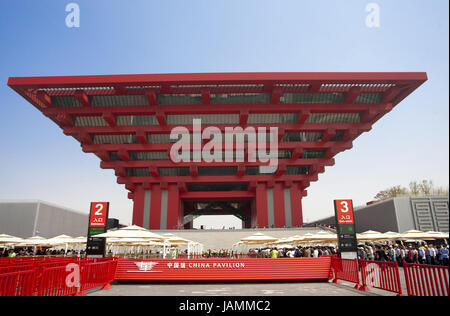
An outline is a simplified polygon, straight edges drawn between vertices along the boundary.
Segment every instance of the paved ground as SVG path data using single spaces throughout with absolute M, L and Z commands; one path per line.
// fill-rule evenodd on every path
M 322 282 L 320 283 L 260 283 L 230 284 L 113 284 L 112 289 L 108 290 L 98 290 L 87 294 L 90 296 L 203 296 L 302 296 L 364 296 L 393 295 L 385 291 L 373 290 L 370 293 L 358 291 L 353 289 L 354 284 L 343 282 L 340 284 Z

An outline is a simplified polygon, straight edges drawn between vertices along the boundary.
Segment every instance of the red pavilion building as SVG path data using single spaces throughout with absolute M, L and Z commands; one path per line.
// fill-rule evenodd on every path
M 133 200 L 133 224 L 152 229 L 173 229 L 190 228 L 195 217 L 202 215 L 232 214 L 241 219 L 246 227 L 299 227 L 303 225 L 302 212 L 302 200 L 311 181 L 317 181 L 319 173 L 325 172 L 325 167 L 334 165 L 334 155 L 352 148 L 352 141 L 363 133 L 372 130 L 372 125 L 428 79 L 425 73 L 212 73 L 206 74 L 109 75 L 93 76 L 33 77 L 9 77 L 8 85 L 54 122 L 60 126 L 64 133 L 78 140 L 84 152 L 93 153 L 101 159 L 100 168 L 114 169 L 119 184 L 124 184 L 129 198 Z M 250 159 L 251 140 L 232 144 L 234 161 L 208 162 L 202 161 L 172 162 L 169 153 L 175 141 L 169 137 L 174 127 L 182 127 L 192 135 L 195 131 L 192 124 L 194 119 L 201 119 L 202 129 L 213 127 L 223 132 L 229 127 L 256 128 L 277 127 L 278 161 L 276 169 L 270 173 L 262 173 L 260 167 L 268 164 Z M 238 148 L 242 148 L 244 155 L 242 159 L 237 159 Z

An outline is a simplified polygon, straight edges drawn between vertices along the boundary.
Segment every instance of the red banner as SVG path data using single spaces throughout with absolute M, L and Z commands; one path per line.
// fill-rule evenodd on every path
M 269 258 L 245 259 L 119 259 L 115 276 L 115 280 L 126 280 L 165 281 L 238 281 L 251 280 L 266 281 L 289 280 L 328 280 L 330 274 L 331 264 L 331 257 L 321 257 L 319 258 L 281 258 L 273 259 Z

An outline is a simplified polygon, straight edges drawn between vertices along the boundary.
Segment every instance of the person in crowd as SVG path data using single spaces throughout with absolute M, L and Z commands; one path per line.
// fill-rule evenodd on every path
M 436 265 L 440 264 L 439 263 L 439 261 L 437 259 L 437 248 L 432 244 L 429 246 L 430 250 L 431 260 L 431 264 Z
M 307 247 L 304 252 L 304 257 L 307 257 L 308 258 L 312 256 L 311 248 Z
M 418 260 L 419 264 L 423 264 L 426 263 L 425 248 L 425 247 L 421 245 L 418 249 Z
M 278 258 L 278 252 L 276 248 L 273 248 L 271 252 L 271 258 Z
M 314 258 L 318 258 L 319 256 L 319 250 L 316 248 L 314 248 L 313 252 L 313 256 Z
M 382 246 L 376 246 L 375 251 L 375 260 L 378 261 L 384 261 L 382 262 L 388 261 L 388 258 L 386 253 Z
M 403 262 L 403 257 L 402 259 L 401 251 L 398 245 L 396 243 L 394 246 L 394 251 L 396 260 L 399 266 L 402 266 Z
M 449 251 L 447 246 L 445 245 L 443 245 L 440 249 L 439 251 L 440 255 L 440 264 L 444 266 L 449 266 Z
M 392 245 L 390 245 L 387 251 L 388 260 L 392 262 L 395 262 L 396 260 L 396 256 L 395 251 Z
M 358 259 L 365 260 L 367 260 L 367 254 L 363 246 L 358 246 L 358 252 L 357 250 Z

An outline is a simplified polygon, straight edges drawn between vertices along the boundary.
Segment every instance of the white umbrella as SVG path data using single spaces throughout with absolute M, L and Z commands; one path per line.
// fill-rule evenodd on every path
M 383 240 L 383 238 L 385 238 L 384 234 L 377 231 L 374 231 L 370 230 L 357 235 L 357 240 L 360 241 L 368 241 L 379 240 Z
M 424 232 L 429 236 L 428 239 L 447 239 L 449 238 L 449 234 L 447 233 L 432 231 L 430 231 Z
M 410 230 L 401 234 L 399 239 L 402 240 L 424 240 L 430 237 L 428 234 L 422 231 L 416 230 Z
M 306 238 L 303 236 L 295 235 L 291 237 L 290 238 L 295 242 L 300 242 L 304 240 Z
M 18 246 L 36 246 L 43 245 L 45 244 L 47 239 L 43 237 L 39 236 L 33 236 L 35 237 L 31 237 L 22 241 Z
M 395 232 L 389 231 L 384 233 L 383 232 L 384 240 L 398 240 L 400 238 L 400 234 Z
M 165 238 L 164 237 L 158 234 L 149 231 L 144 228 L 134 225 L 112 231 L 109 231 L 106 233 L 95 235 L 95 237 L 114 238 L 144 238 L 151 239 L 162 240 Z
M 23 239 L 18 237 L 15 237 L 10 235 L 4 234 L 0 234 L 0 244 L 17 244 L 23 242 Z
M 293 241 L 295 240 L 290 237 L 286 238 L 281 238 L 277 240 L 276 241 L 271 243 L 271 244 L 276 245 L 281 245 L 292 244 L 290 243 L 295 242 Z
M 327 231 L 320 231 L 315 234 L 313 234 L 313 239 L 323 241 L 336 241 L 337 239 L 337 234 L 334 234 Z
M 278 240 L 278 238 L 273 237 L 265 235 L 261 233 L 256 233 L 248 237 L 244 238 L 241 239 L 242 242 L 254 244 L 263 244 L 273 242 Z

